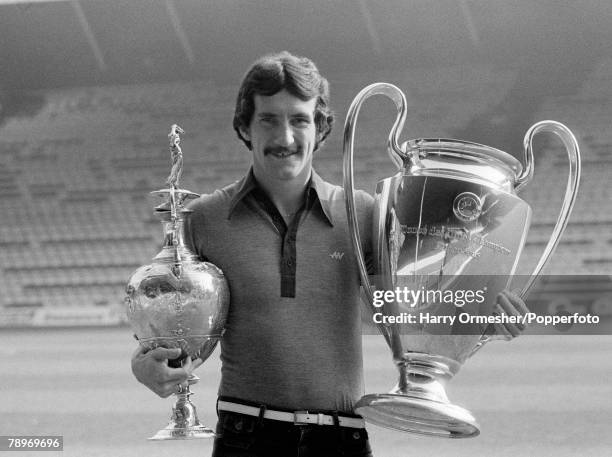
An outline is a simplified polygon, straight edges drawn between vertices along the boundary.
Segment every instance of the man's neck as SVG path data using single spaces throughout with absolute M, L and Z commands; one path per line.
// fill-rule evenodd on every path
M 255 176 L 259 185 L 266 193 L 284 218 L 291 217 L 297 212 L 304 202 L 304 194 L 311 175 L 309 173 L 306 177 L 300 176 L 290 180 L 269 180 Z

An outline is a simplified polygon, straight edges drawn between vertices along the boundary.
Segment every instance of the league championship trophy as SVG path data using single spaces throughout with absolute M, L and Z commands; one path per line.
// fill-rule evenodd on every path
M 229 287 L 221 270 L 208 262 L 201 262 L 183 243 L 183 223 L 191 211 L 182 205 L 186 200 L 196 198 L 200 195 L 178 188 L 183 163 L 179 133 L 184 133 L 180 127 L 173 125 L 169 135 L 172 158 L 172 170 L 167 182 L 169 188 L 152 192 L 168 199 L 154 209 L 162 221 L 164 238 L 161 252 L 157 254 L 150 265 L 141 266 L 130 277 L 126 290 L 126 312 L 128 320 L 140 344 L 149 351 L 158 347 L 182 349 L 181 358 L 169 361 L 170 366 L 179 367 L 189 358 L 206 360 L 213 351 L 223 332 L 229 304 Z M 196 383 L 199 378 L 191 373 L 186 389 L 179 388 L 169 424 L 150 439 L 157 440 L 205 438 L 215 437 L 213 430 L 201 424 L 198 419 L 195 408 L 189 398 L 192 393 L 188 385 Z
M 349 109 L 344 128 L 344 184 L 349 227 L 364 289 L 372 312 L 384 317 L 375 322 L 385 338 L 400 374 L 398 385 L 390 393 L 364 395 L 356 405 L 356 412 L 372 423 L 389 428 L 426 435 L 453 438 L 471 437 L 479 434 L 478 426 L 470 411 L 449 402 L 444 387 L 470 356 L 490 338 L 487 324 L 477 325 L 460 323 L 456 316 L 493 316 L 497 294 L 509 286 L 526 238 L 532 209 L 516 195 L 533 177 L 533 156 L 532 139 L 538 132 L 551 132 L 560 137 L 569 155 L 570 170 L 564 201 L 550 240 L 520 295 L 525 296 L 555 248 L 566 225 L 575 200 L 580 174 L 580 154 L 575 137 L 567 127 L 555 121 L 542 121 L 532 126 L 524 136 L 524 166 L 509 154 L 484 145 L 451 139 L 418 139 L 399 144 L 398 139 L 406 117 L 406 99 L 401 90 L 391 84 L 377 83 L 364 88 L 354 99 Z M 353 178 L 353 147 L 356 121 L 362 104 L 368 97 L 379 94 L 390 98 L 397 106 L 397 117 L 389 135 L 387 147 L 389 155 L 399 169 L 397 174 L 377 182 L 372 229 L 373 270 L 368 277 L 355 209 Z M 443 292 L 459 298 L 458 291 L 476 291 L 481 299 L 468 304 L 435 302 Z M 421 293 L 420 298 L 408 304 L 392 292 L 403 287 Z M 392 293 L 388 300 L 380 300 L 386 291 Z M 434 303 L 424 299 L 431 291 Z

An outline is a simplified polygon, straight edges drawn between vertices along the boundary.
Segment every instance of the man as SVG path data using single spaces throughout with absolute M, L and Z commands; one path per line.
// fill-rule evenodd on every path
M 217 434 L 212 456 L 282 456 L 293 455 L 310 456 L 371 456 L 364 420 L 354 414 L 353 408 L 363 391 L 359 273 L 350 242 L 343 190 L 322 180 L 312 168 L 313 155 L 331 131 L 334 118 L 330 111 L 328 84 L 311 60 L 284 52 L 259 59 L 244 77 L 237 100 L 233 127 L 252 154 L 252 167 L 242 180 L 197 200 L 190 207 L 194 212 L 185 226 L 185 239 L 192 251 L 220 267 L 226 274 L 230 285 L 231 301 L 224 337 L 221 341 L 222 376 L 219 391 Z M 178 351 L 159 348 L 149 352 L 136 351 L 131 363 L 136 378 L 160 396 L 166 397 L 185 386 L 190 367 L 174 369 L 167 367 L 167 359 L 179 356 Z M 365 192 L 356 192 L 357 213 L 366 252 L 370 251 L 369 223 L 373 201 Z M 503 297 L 501 303 L 514 311 L 525 304 Z

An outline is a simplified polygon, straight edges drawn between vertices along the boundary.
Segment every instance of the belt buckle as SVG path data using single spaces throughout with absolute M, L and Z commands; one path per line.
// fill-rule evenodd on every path
M 294 419 L 293 424 L 296 425 L 306 425 L 310 424 L 308 422 L 304 422 L 298 421 L 298 415 L 303 414 L 303 415 L 307 415 L 310 413 L 306 410 L 300 410 L 298 411 L 294 411 L 293 413 Z

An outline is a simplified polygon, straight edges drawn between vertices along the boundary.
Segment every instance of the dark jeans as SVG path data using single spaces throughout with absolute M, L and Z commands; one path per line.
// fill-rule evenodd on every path
M 372 457 L 371 451 L 366 430 L 332 425 L 295 425 L 291 423 L 272 420 L 226 411 L 219 411 L 219 418 L 216 431 L 218 435 L 214 443 L 212 457 Z

